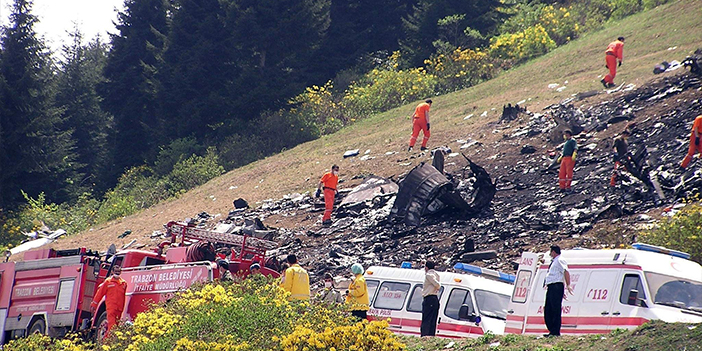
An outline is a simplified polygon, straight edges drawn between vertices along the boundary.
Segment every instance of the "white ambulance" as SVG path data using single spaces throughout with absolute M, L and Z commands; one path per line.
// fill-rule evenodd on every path
M 689 260 L 689 254 L 646 244 L 637 243 L 632 245 L 634 249 L 590 250 L 585 249 L 563 250 L 561 256 L 568 265 L 574 295 L 568 294 L 562 305 L 562 334 L 606 333 L 617 328 L 632 329 L 650 320 L 661 320 L 668 322 L 702 323 L 702 266 Z M 543 318 L 546 290 L 544 282 L 551 258 L 545 254 L 545 263 L 540 263 L 538 254 L 526 252 L 522 255 L 509 305 L 505 332 L 517 334 L 548 334 Z
M 507 312 L 507 307 L 515 276 L 462 263 L 457 263 L 453 268 L 471 274 L 444 272 L 438 272 L 441 286 L 439 294 L 440 309 L 437 324 L 437 336 L 452 338 L 478 337 L 489 331 L 495 334 L 503 334 Z M 403 263 L 403 268 L 372 266 L 367 269 L 365 276 L 370 298 L 369 320 L 389 319 L 390 329 L 399 334 L 420 335 L 420 329 L 422 313 L 422 290 L 425 273 L 423 269 L 412 269 L 407 263 Z

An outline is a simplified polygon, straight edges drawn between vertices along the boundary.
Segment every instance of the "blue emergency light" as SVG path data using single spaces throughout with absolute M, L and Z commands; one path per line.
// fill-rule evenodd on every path
M 689 260 L 691 256 L 689 253 L 668 249 L 667 248 L 643 243 L 636 243 L 632 244 L 632 248 L 639 250 L 667 254 L 672 256 L 681 258 Z
M 401 263 L 401 268 L 406 269 L 411 269 L 412 267 L 412 266 L 411 262 L 408 262 L 406 261 Z
M 454 265 L 454 269 L 463 271 L 469 273 L 480 275 L 484 275 L 491 276 L 500 280 L 510 283 L 514 283 L 517 276 L 509 274 L 490 269 L 488 269 L 477 266 L 459 262 Z

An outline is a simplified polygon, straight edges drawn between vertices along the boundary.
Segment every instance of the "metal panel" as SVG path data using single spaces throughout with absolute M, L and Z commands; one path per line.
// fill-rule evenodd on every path
M 70 310 L 72 302 L 74 288 L 75 282 L 75 278 L 70 280 L 64 280 L 60 282 L 59 292 L 58 293 L 56 306 L 55 311 L 66 311 Z
M 39 260 L 17 262 L 15 268 L 16 271 L 23 271 L 39 269 L 60 267 L 68 265 L 80 264 L 82 256 L 78 255 L 78 256 L 63 257 L 59 258 L 54 258 Z

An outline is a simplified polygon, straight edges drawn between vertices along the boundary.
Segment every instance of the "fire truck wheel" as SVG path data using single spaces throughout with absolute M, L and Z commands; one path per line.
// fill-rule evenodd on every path
M 31 325 L 28 330 L 28 335 L 37 334 L 45 334 L 46 328 L 46 324 L 43 318 L 36 318 Z
M 100 315 L 98 319 L 96 325 L 95 323 L 96 327 L 95 337 L 98 342 L 102 341 L 107 332 L 107 312 L 103 311 Z

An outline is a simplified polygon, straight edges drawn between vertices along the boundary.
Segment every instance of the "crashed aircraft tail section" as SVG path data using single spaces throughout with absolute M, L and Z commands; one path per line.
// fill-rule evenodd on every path
M 466 201 L 463 193 L 456 184 L 449 179 L 450 175 L 446 176 L 430 164 L 422 163 L 411 170 L 400 183 L 398 193 L 391 213 L 392 217 L 403 220 L 408 225 L 416 226 L 420 224 L 422 216 L 436 213 L 448 207 L 458 210 L 468 215 L 472 216 L 477 214 L 489 206 L 496 192 L 496 188 L 486 170 L 466 158 L 469 164 L 469 168 L 476 178 L 471 186 L 466 187 L 465 195 L 470 200 Z

